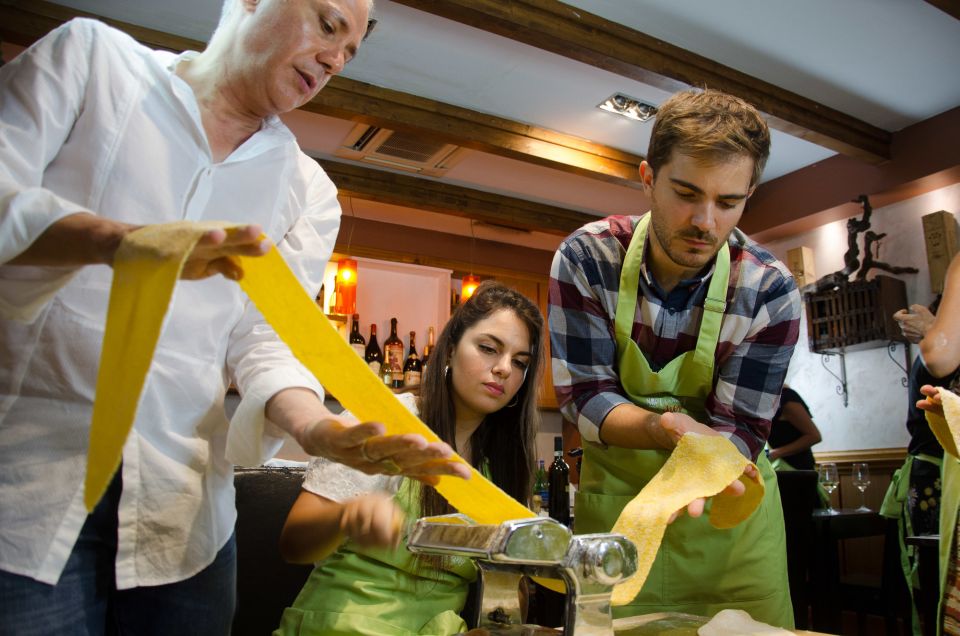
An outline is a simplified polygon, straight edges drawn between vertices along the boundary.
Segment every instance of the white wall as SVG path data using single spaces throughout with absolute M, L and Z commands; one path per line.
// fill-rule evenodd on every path
M 805 311 L 800 328 L 800 339 L 790 365 L 787 381 L 806 401 L 823 436 L 823 441 L 814 448 L 814 452 L 906 447 L 908 437 L 904 424 L 907 405 L 907 390 L 900 382 L 905 375 L 888 356 L 886 347 L 846 354 L 849 405 L 845 408 L 836 390 L 839 383 L 823 368 L 820 355 L 809 352 Z M 920 273 L 897 276 L 905 281 L 908 303 L 928 304 L 932 300 L 921 220 L 924 215 L 941 210 L 957 213 L 960 209 L 960 183 L 882 208 L 874 208 L 870 226 L 873 231 L 888 233 L 881 243 L 879 259 L 894 265 L 918 267 Z M 842 269 L 847 233 L 844 220 L 828 224 L 806 233 L 766 244 L 767 248 L 785 263 L 787 250 L 806 245 L 813 250 L 817 277 Z M 839 357 L 831 356 L 825 360 L 831 370 L 839 374 Z M 892 355 L 901 365 L 906 363 L 901 344 Z M 860 243 L 862 258 L 863 238 L 861 234 Z M 911 360 L 917 351 L 913 348 Z

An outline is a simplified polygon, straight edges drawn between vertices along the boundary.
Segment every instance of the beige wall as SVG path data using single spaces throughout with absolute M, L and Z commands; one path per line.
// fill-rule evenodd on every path
M 809 352 L 805 315 L 800 330 L 800 340 L 791 363 L 788 382 L 807 401 L 824 440 L 814 448 L 814 452 L 906 447 L 908 438 L 904 425 L 907 403 L 907 390 L 900 382 L 905 375 L 888 356 L 886 347 L 847 354 L 846 361 L 850 405 L 845 408 L 836 390 L 838 383 L 823 368 L 820 355 Z M 906 283 L 908 303 L 928 304 L 932 300 L 921 221 L 923 215 L 940 210 L 960 213 L 960 183 L 874 210 L 871 229 L 876 232 L 887 232 L 887 237 L 882 241 L 879 259 L 897 265 L 909 265 L 919 268 L 920 273 L 899 275 Z M 799 246 L 811 247 L 814 254 L 817 277 L 842 269 L 847 236 L 845 219 L 823 225 L 811 231 L 766 244 L 778 258 L 785 261 L 787 250 Z M 906 364 L 903 346 L 899 344 L 893 356 L 900 364 Z M 839 359 L 831 357 L 826 361 L 831 370 L 838 372 Z M 915 347 L 910 356 L 911 361 L 916 352 Z

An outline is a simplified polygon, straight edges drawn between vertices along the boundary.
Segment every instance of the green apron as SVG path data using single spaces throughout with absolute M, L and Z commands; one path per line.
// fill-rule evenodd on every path
M 943 476 L 941 495 L 939 557 L 940 590 L 937 623 L 937 634 L 942 634 L 943 618 L 943 601 L 950 560 L 957 548 L 955 545 L 957 532 L 958 510 L 960 506 L 960 460 L 945 451 L 942 464 Z
M 348 542 L 326 560 L 317 564 L 292 607 L 286 609 L 274 636 L 355 635 L 397 636 L 420 635 L 446 636 L 466 631 L 466 625 L 458 613 L 464 605 L 469 585 L 476 577 L 475 565 L 469 559 L 457 557 L 445 558 L 443 569 L 420 561 L 402 545 L 399 549 L 365 549 Z M 413 480 L 404 479 L 395 499 L 409 520 L 419 517 L 419 489 Z
M 794 623 L 788 584 L 783 516 L 775 474 L 763 453 L 757 463 L 766 488 L 763 502 L 751 517 L 733 529 L 719 530 L 710 525 L 706 514 L 696 519 L 683 515 L 668 527 L 642 593 L 629 605 L 613 609 L 616 618 L 664 611 L 677 611 L 711 617 L 724 608 L 744 609 L 760 622 L 791 629 Z M 638 294 L 637 289 L 649 215 L 640 218 L 623 262 L 615 323 L 620 382 L 633 403 L 653 412 L 680 411 L 702 422 L 707 421 L 704 403 L 714 383 L 714 358 L 722 321 L 729 276 L 729 248 L 725 243 L 717 255 L 715 270 L 709 285 L 696 349 L 675 358 L 659 372 L 653 372 L 631 335 Z M 624 507 L 662 467 L 671 452 L 585 445 L 576 504 L 576 533 L 608 532 Z
M 911 599 L 912 621 L 912 633 L 916 636 L 921 634 L 916 601 L 914 591 L 918 584 L 918 552 L 916 546 L 906 546 L 905 538 L 914 534 L 907 503 L 909 493 L 913 463 L 917 461 L 926 461 L 942 467 L 942 459 L 924 454 L 914 455 L 908 454 L 902 467 L 893 473 L 892 478 L 879 512 L 884 517 L 897 520 L 901 567 L 904 574 L 907 588 Z

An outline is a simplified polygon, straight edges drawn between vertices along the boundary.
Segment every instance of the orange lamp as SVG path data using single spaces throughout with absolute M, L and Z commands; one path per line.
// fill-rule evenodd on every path
M 480 284 L 480 279 L 477 275 L 469 274 L 462 278 L 461 296 L 460 301 L 464 302 L 472 296 Z
M 356 312 L 356 292 L 358 276 L 358 265 L 356 260 L 349 258 L 343 258 L 338 261 L 338 265 L 336 278 L 337 284 L 337 298 L 334 313 L 344 315 L 350 315 Z

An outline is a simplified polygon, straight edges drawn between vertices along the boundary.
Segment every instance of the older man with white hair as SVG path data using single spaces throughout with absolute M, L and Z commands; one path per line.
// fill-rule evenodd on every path
M 309 452 L 376 473 L 387 458 L 409 475 L 432 481 L 438 473 L 463 474 L 462 466 L 436 461 L 452 452 L 419 436 L 384 436 L 382 423 L 348 423 L 322 407 L 323 390 L 280 341 L 236 285 L 213 275 L 242 276 L 230 255 L 264 253 L 261 231 L 277 244 L 309 293 L 316 294 L 339 227 L 340 212 L 334 185 L 315 162 L 302 153 L 278 115 L 307 103 L 356 53 L 369 28 L 369 0 L 228 0 L 220 25 L 204 52 L 178 55 L 147 49 L 122 33 L 93 20 L 75 19 L 49 34 L 0 70 L 0 347 L 4 362 L 0 371 L 0 634 L 90 634 L 106 632 L 228 634 L 235 603 L 235 573 L 233 464 L 258 464 L 276 452 L 285 430 Z M 245 227 L 234 235 L 208 231 L 190 257 L 183 277 L 201 279 L 177 286 L 120 467 L 101 504 L 88 516 L 82 496 L 90 419 L 115 250 L 126 233 L 149 223 L 207 219 L 233 221 Z M 229 424 L 223 411 L 224 393 L 234 381 L 243 399 Z

